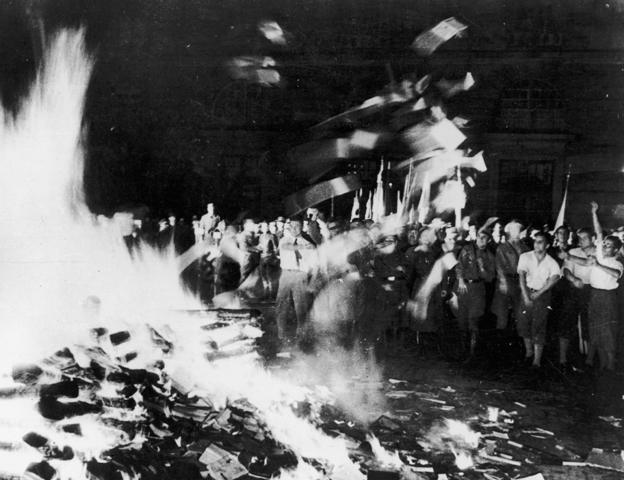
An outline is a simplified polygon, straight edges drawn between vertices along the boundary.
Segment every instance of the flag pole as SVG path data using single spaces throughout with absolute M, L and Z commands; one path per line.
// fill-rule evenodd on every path
M 571 164 L 570 162 L 566 177 L 565 188 L 563 198 L 553 231 L 553 233 L 560 227 L 564 224 L 565 217 L 565 213 L 567 201 L 568 190 L 571 173 Z
M 460 230 L 461 232 L 462 225 L 461 212 L 462 208 L 458 202 L 455 207 L 455 227 L 459 233 Z M 459 164 L 457 167 L 457 180 L 460 186 L 462 185 L 461 182 L 461 172 Z M 459 202 L 459 198 L 457 201 Z

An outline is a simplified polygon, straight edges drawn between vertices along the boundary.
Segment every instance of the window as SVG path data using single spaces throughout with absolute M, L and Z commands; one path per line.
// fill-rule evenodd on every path
M 526 84 L 505 90 L 501 99 L 500 115 L 497 122 L 499 127 L 507 130 L 556 131 L 563 129 L 564 125 L 562 110 L 563 106 L 562 98 L 555 89 L 545 84 Z
M 552 183 L 552 177 L 553 165 L 551 160 L 544 160 L 538 161 L 523 159 L 505 159 L 500 161 L 500 180 L 499 185 L 501 189 L 518 190 L 522 190 L 527 188 L 534 189 L 546 188 L 550 190 Z

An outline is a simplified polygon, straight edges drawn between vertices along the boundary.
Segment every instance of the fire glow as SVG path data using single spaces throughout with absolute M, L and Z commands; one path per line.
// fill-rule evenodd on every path
M 315 458 L 324 462 L 329 470 L 353 479 L 363 478 L 358 466 L 351 461 L 344 440 L 328 437 L 309 422 L 293 414 L 292 405 L 297 399 L 314 398 L 316 393 L 275 377 L 257 365 L 254 353 L 229 361 L 205 362 L 206 343 L 228 340 L 231 332 L 206 332 L 175 309 L 198 308 L 200 303 L 184 291 L 178 280 L 178 266 L 172 251 L 161 253 L 144 245 L 134 259 L 127 251 L 114 221 L 91 213 L 86 206 L 82 180 L 84 153 L 83 104 L 93 64 L 84 47 L 84 32 L 64 30 L 52 39 L 34 84 L 16 116 L 0 110 L 2 126 L 0 133 L 0 162 L 4 173 L 0 178 L 0 199 L 4 206 L 2 221 L 17 228 L 5 231 L 0 254 L 3 287 L 0 294 L 3 323 L 1 373 L 3 397 L 0 401 L 1 474 L 22 475 L 29 464 L 46 458 L 45 452 L 30 446 L 22 439 L 27 432 L 36 432 L 47 444 L 70 447 L 72 458 L 48 460 L 60 479 L 86 477 L 85 463 L 91 459 L 100 460 L 105 450 L 121 445 L 139 447 L 145 439 L 138 435 L 131 439 L 122 430 L 110 426 L 103 420 L 121 415 L 117 420 L 140 420 L 144 415 L 140 393 L 130 398 L 137 405 L 133 410 L 104 407 L 103 412 L 72 416 L 71 422 L 79 425 L 81 436 L 62 431 L 68 420 L 52 422 L 42 417 L 37 406 L 39 384 L 14 382 L 11 369 L 18 364 L 41 365 L 40 380 L 51 383 L 61 380 L 60 370 L 52 367 L 63 359 L 56 358 L 46 367 L 41 358 L 69 346 L 78 366 L 85 367 L 100 348 L 103 364 L 107 358 L 122 358 L 130 368 L 144 368 L 208 397 L 214 405 L 245 396 L 258 408 L 276 440 L 293 449 L 300 460 L 297 469 L 284 471 L 282 478 L 322 478 L 321 474 L 301 458 Z M 59 398 L 54 405 L 60 408 L 95 398 L 117 401 L 120 385 L 104 380 L 98 389 L 71 399 Z M 94 339 L 92 330 L 103 326 L 110 332 L 127 332 L 133 341 L 119 345 Z M 165 353 L 154 344 L 154 331 L 174 347 Z M 154 363 L 165 358 L 166 371 L 154 370 Z M 248 328 L 231 335 L 257 334 Z

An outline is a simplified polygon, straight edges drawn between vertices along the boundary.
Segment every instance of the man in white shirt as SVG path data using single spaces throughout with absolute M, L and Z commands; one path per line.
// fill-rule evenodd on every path
M 537 368 L 541 367 L 541 359 L 546 338 L 547 321 L 550 302 L 550 291 L 560 278 L 560 268 L 556 261 L 546 253 L 551 241 L 545 232 L 536 232 L 534 240 L 534 250 L 520 255 L 517 269 L 519 276 L 522 296 L 523 312 L 517 322 L 518 334 L 523 338 L 526 351 L 525 359 L 528 361 L 532 359 L 532 366 Z
M 561 369 L 567 369 L 568 353 L 570 342 L 579 331 L 581 352 L 586 353 L 588 340 L 588 309 L 590 293 L 590 279 L 591 267 L 576 262 L 581 259 L 585 263 L 589 257 L 595 255 L 594 240 L 596 235 L 591 228 L 582 228 L 577 231 L 578 247 L 566 252 L 562 270 L 562 274 L 565 280 L 565 288 L 560 312 L 556 312 L 557 326 L 557 332 L 559 339 L 559 360 Z M 580 332 L 577 327 L 580 319 Z
M 618 324 L 618 302 L 617 295 L 618 283 L 624 271 L 624 266 L 616 258 L 617 252 L 621 247 L 621 243 L 618 237 L 610 235 L 603 239 L 603 232 L 597 216 L 598 204 L 592 201 L 591 207 L 592 217 L 597 236 L 596 256 L 588 259 L 587 263 L 591 268 L 589 279 L 591 288 L 588 312 L 589 320 L 589 336 L 590 344 L 586 362 L 591 367 L 596 351 L 599 355 L 602 369 L 614 370 L 615 365 L 616 343 Z
M 300 335 L 308 314 L 310 303 L 310 294 L 308 290 L 309 274 L 312 268 L 316 266 L 316 245 L 302 230 L 302 221 L 298 219 L 293 219 L 283 238 L 279 241 L 279 248 L 281 272 L 276 300 L 276 319 L 278 331 L 278 336 L 281 341 L 287 340 L 292 337 L 289 326 L 293 324 L 296 330 L 295 334 Z

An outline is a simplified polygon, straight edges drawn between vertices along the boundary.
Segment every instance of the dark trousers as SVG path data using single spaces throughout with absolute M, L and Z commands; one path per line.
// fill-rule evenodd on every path
M 276 301 L 276 319 L 279 339 L 283 339 L 290 336 L 294 326 L 295 333 L 299 333 L 303 326 L 307 317 L 309 308 L 308 273 L 295 270 L 282 270 L 280 278 Z

